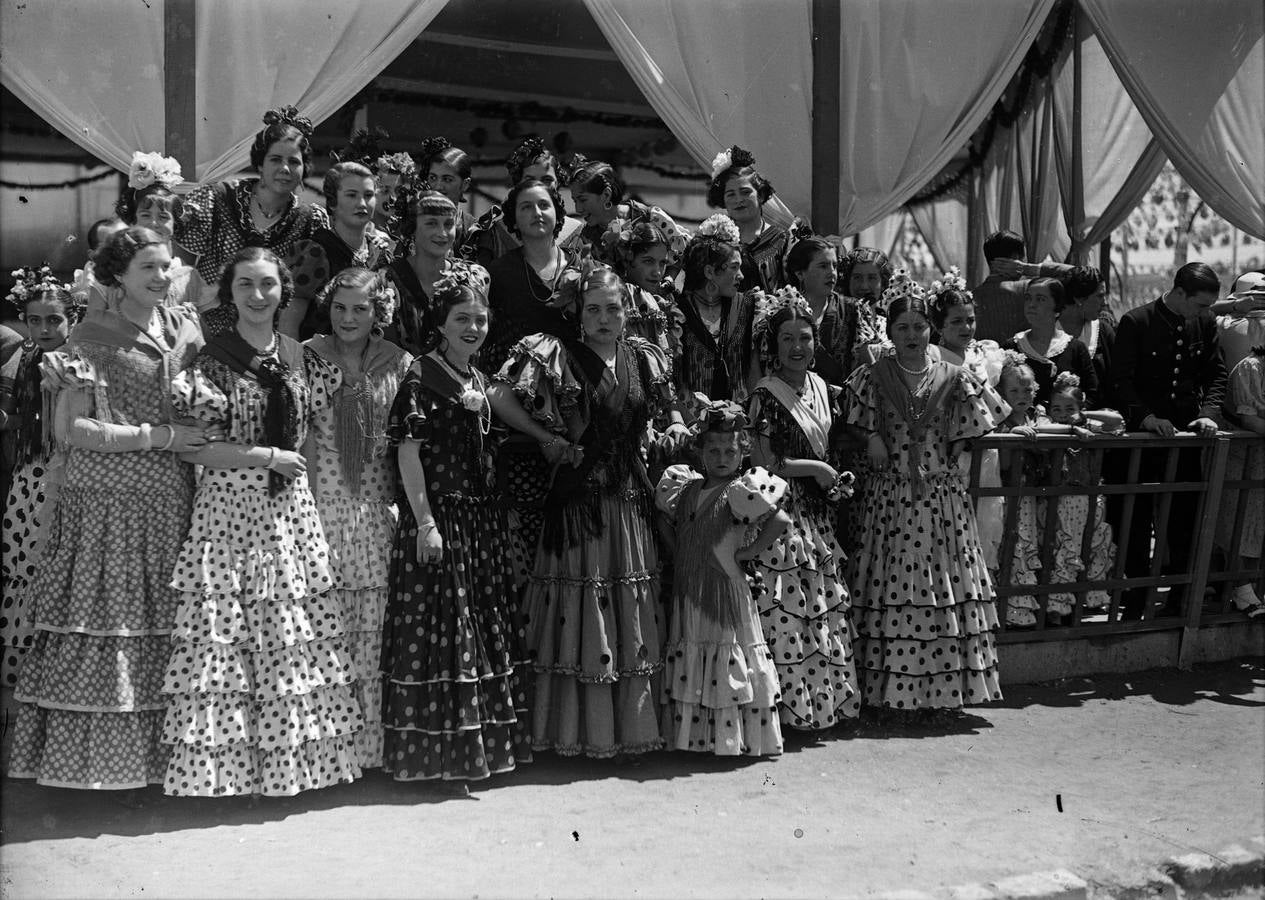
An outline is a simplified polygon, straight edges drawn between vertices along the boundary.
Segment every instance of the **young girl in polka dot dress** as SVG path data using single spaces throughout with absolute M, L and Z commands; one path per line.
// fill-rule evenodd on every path
M 781 681 L 780 716 L 784 725 L 803 730 L 822 730 L 859 714 L 860 701 L 853 659 L 853 630 L 846 616 L 851 602 L 843 571 L 845 556 L 835 535 L 836 504 L 851 488 L 852 474 L 839 472 L 827 461 L 829 436 L 839 409 L 839 388 L 830 386 L 808 369 L 815 355 L 816 331 L 810 307 L 795 288 L 785 288 L 759 308 L 756 328 L 762 355 L 774 371 L 759 381 L 749 401 L 752 428 L 757 436 L 752 459 L 788 481 L 789 487 L 784 507 L 793 520 L 790 528 L 755 560 L 766 589 L 759 600 L 764 633 Z
M 311 420 L 328 408 L 337 378 L 328 362 L 275 330 L 276 313 L 294 289 L 288 271 L 272 251 L 257 247 L 241 250 L 226 267 L 220 283 L 220 300 L 237 308 L 233 328 L 214 336 L 173 388 L 178 413 L 225 426 L 228 438 L 188 457 L 202 466 L 192 523 L 171 580 L 181 594 L 163 691 L 171 697 L 162 739 L 173 746 L 164 791 L 178 796 L 289 795 L 355 779 L 361 774 L 355 736 L 364 724 L 351 684 L 354 672 L 337 600 L 328 593 L 333 586 L 328 548 L 307 479 L 305 458 L 299 452 Z
M 665 651 L 663 729 L 668 748 L 728 755 L 776 755 L 782 752 L 782 735 L 777 710 L 778 676 L 764 639 L 759 612 L 741 565 L 758 557 L 783 535 L 792 519 L 777 507 L 787 491 L 786 482 L 760 468 L 739 472 L 748 448 L 745 413 L 734 403 L 718 401 L 705 405 L 697 421 L 696 452 L 703 462 L 704 475 L 683 464 L 669 467 L 657 485 L 656 498 L 664 541 L 683 563 L 676 576 L 669 615 L 670 631 Z
M 442 780 L 456 783 L 449 791 L 459 795 L 467 791 L 466 783 L 509 771 L 531 760 L 526 706 L 520 699 L 520 649 L 506 508 L 497 493 L 485 376 L 471 365 L 471 358 L 485 342 L 489 323 L 486 270 L 472 264 L 437 281 L 428 328 L 436 332 L 438 345 L 413 361 L 389 413 L 388 433 L 397 450 L 403 493 L 391 561 L 387 617 L 381 668 L 385 677 L 385 766 L 397 781 Z M 536 437 L 550 438 L 543 428 L 535 425 Z
M 864 434 L 873 471 L 860 548 L 851 567 L 865 704 L 902 710 L 951 709 L 1001 698 L 993 633 L 997 623 L 991 583 L 985 564 L 973 509 L 958 460 L 968 441 L 990 432 L 1009 410 L 992 389 L 961 368 L 929 357 L 930 312 L 920 287 L 899 271 L 883 298 L 888 301 L 888 334 L 894 350 L 854 373 L 847 382 L 847 422 Z
M 73 300 L 66 286 L 56 282 L 46 266 L 42 270 L 24 269 L 7 301 L 16 304 L 31 336 L 0 372 L 0 430 L 14 435 L 16 468 L 4 508 L 0 556 L 0 593 L 4 597 L 0 623 L 4 649 L 3 682 L 7 688 L 15 685 L 21 660 L 34 637 L 26 605 L 26 591 L 35 571 L 38 538 L 56 489 L 50 467 L 54 459 L 54 444 L 41 393 L 40 362 L 44 355 L 62 346 L 83 308 Z
M 166 699 L 160 691 L 179 597 L 168 583 L 189 524 L 194 472 L 178 455 L 199 448 L 217 431 L 179 424 L 168 395 L 171 378 L 189 364 L 203 342 L 197 325 L 184 310 L 163 308 L 171 262 L 165 239 L 149 229 L 132 227 L 113 234 L 96 256 L 97 276 L 106 287 L 119 288 L 107 308 L 94 312 L 76 327 L 64 350 L 46 354 L 41 363 L 42 390 L 53 395 L 53 433 L 66 458 L 60 490 L 27 595 L 29 619 L 37 634 L 20 673 L 14 697 L 22 703 L 15 727 L 9 774 L 62 788 L 133 790 L 162 780 L 169 755 L 160 738 Z M 139 804 L 137 795 L 123 794 L 124 805 Z
M 382 274 L 355 267 L 336 273 L 318 299 L 318 319 L 329 324 L 331 333 L 312 338 L 304 345 L 331 366 L 332 400 L 313 420 L 309 442 L 315 473 L 314 493 L 321 522 L 330 550 L 330 564 L 335 586 L 330 596 L 337 602 L 357 675 L 355 692 L 365 720 L 365 728 L 357 734 L 357 753 L 362 768 L 382 767 L 381 680 L 378 676 L 392 541 L 396 526 L 397 469 L 386 434 L 388 412 L 413 356 L 381 336 L 382 328 L 393 319 L 396 293 Z
M 1040 412 L 1035 402 L 1037 387 L 1036 377 L 1023 354 L 1013 350 L 1004 351 L 1003 363 L 998 383 L 999 393 L 1009 407 L 1009 412 L 996 428 L 997 433 L 1011 433 L 1034 438 Z M 1010 585 L 1036 585 L 1040 560 L 1040 521 L 1044 521 L 1043 499 L 1032 496 L 1022 496 L 1006 501 L 1016 504 L 1013 521 L 1014 538 L 1009 579 Z M 1035 483 L 1045 478 L 1042 456 L 1027 448 L 1000 451 L 1000 465 L 1002 472 L 1011 472 L 1016 466 L 1022 470 L 1020 478 L 1027 483 Z M 1035 596 L 1027 594 L 1013 594 L 1006 600 L 1005 619 L 1008 628 L 1033 628 L 1036 623 L 1039 604 Z M 1007 515 L 1004 506 L 1001 515 Z

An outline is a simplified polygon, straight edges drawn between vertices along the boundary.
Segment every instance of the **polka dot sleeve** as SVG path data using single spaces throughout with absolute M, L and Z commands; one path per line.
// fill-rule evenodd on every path
M 52 351 L 44 354 L 40 361 L 41 384 L 44 392 L 54 394 L 62 390 L 84 390 L 108 387 L 106 376 L 87 359 L 77 353 L 64 351 Z
M 406 440 L 422 440 L 427 434 L 426 424 L 428 417 L 430 406 L 419 375 L 415 369 L 410 368 L 402 381 L 393 401 L 388 417 L 387 436 L 391 445 L 396 446 Z
M 1265 360 L 1255 356 L 1248 356 L 1236 365 L 1230 375 L 1226 407 L 1233 415 L 1246 415 L 1265 416 Z
M 987 434 L 1006 418 L 1010 409 L 993 388 L 978 379 L 967 370 L 961 369 L 953 376 L 957 381 L 952 400 L 946 413 L 947 439 L 951 442 L 961 440 L 967 440 Z
M 221 424 L 227 422 L 229 415 L 229 400 L 226 394 L 204 374 L 199 366 L 192 366 L 177 374 L 172 381 L 171 389 L 173 412 L 176 418 L 191 418 L 206 424 Z
M 181 205 L 182 215 L 173 225 L 173 236 L 175 240 L 195 255 L 207 253 L 210 249 L 215 198 L 213 185 L 203 185 L 195 189 L 184 197 Z
M 696 481 L 702 480 L 703 476 L 686 464 L 677 464 L 667 468 L 657 484 L 655 491 L 655 502 L 657 508 L 671 517 L 675 518 L 677 508 L 683 493 L 690 484 Z
M 731 509 L 736 523 L 749 525 L 763 518 L 778 509 L 788 489 L 787 482 L 762 467 L 754 467 L 732 482 L 725 492 L 725 498 Z
M 875 383 L 870 365 L 863 365 L 853 372 L 844 385 L 842 400 L 842 410 L 846 423 L 872 434 L 879 431 L 880 412 L 878 406 L 877 387 Z
M 564 346 L 555 338 L 541 333 L 522 338 L 510 351 L 509 358 L 493 379 L 509 385 L 530 415 L 548 429 L 559 431 L 565 428 L 569 413 L 576 409 L 582 386 L 572 370 Z
M 323 414 L 331 408 L 333 397 L 341 386 L 342 374 L 340 369 L 306 346 L 303 351 L 303 359 L 306 376 L 310 389 L 310 397 L 309 418 L 311 419 Z
M 312 300 L 328 282 L 332 276 L 328 259 L 323 247 L 315 241 L 309 239 L 297 242 L 287 261 L 293 275 L 295 296 L 301 299 Z

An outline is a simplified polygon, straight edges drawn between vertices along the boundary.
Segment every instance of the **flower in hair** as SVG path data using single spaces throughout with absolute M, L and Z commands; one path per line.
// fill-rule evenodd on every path
M 949 268 L 948 272 L 944 273 L 941 278 L 932 282 L 929 288 L 929 294 L 937 297 L 941 294 L 948 291 L 956 291 L 965 295 L 968 300 L 973 300 L 973 295 L 967 288 L 965 279 L 961 276 L 959 267 L 955 265 Z
M 20 267 L 10 272 L 16 283 L 4 299 L 18 307 L 19 319 L 24 320 L 24 312 L 23 307 L 29 298 L 43 290 L 48 289 L 70 292 L 70 285 L 65 284 L 56 279 L 49 265 L 45 263 L 40 267 Z
M 1022 352 L 1011 349 L 1005 349 L 1003 353 L 1002 369 L 1011 368 L 1016 368 L 1022 366 L 1026 366 L 1028 363 L 1027 357 Z
M 1074 373 L 1065 371 L 1058 373 L 1053 384 L 1054 389 L 1071 388 L 1079 388 L 1080 384 L 1080 377 Z
M 476 263 L 461 261 L 454 261 L 447 270 L 435 284 L 434 289 L 436 296 L 445 291 L 460 289 L 465 286 L 486 299 L 490 283 L 490 275 L 484 267 Z
M 911 276 L 908 270 L 902 267 L 895 271 L 888 286 L 882 293 L 879 303 L 881 309 L 885 311 L 897 300 L 903 297 L 907 297 L 911 299 L 925 299 L 927 293 Z
M 129 169 L 128 187 L 134 190 L 139 190 L 157 183 L 169 189 L 183 181 L 180 163 L 173 158 L 164 156 L 156 152 L 147 153 L 139 151 L 134 151 Z
M 297 108 L 291 105 L 286 105 L 269 110 L 263 115 L 262 120 L 265 126 L 278 125 L 283 125 L 295 128 L 305 137 L 310 138 L 313 131 L 313 126 L 310 119 L 299 114 Z
M 697 406 L 697 418 L 691 427 L 694 432 L 699 435 L 712 431 L 738 431 L 746 428 L 749 423 L 748 417 L 741 406 L 729 400 L 711 400 L 699 393 L 695 398 Z
M 522 170 L 526 168 L 537 160 L 546 157 L 553 158 L 551 154 L 541 139 L 533 136 L 525 139 L 511 152 L 506 161 L 506 167 L 512 173 L 515 169 L 521 174 Z
M 400 152 L 391 154 L 379 156 L 372 167 L 377 174 L 392 173 L 397 173 L 403 176 L 412 176 L 416 171 L 416 163 L 408 153 Z
M 752 331 L 758 346 L 762 346 L 764 337 L 768 332 L 773 318 L 785 309 L 793 309 L 797 314 L 812 319 L 812 312 L 810 304 L 796 288 L 789 286 L 784 286 L 771 296 L 760 292 L 756 294 Z
M 354 131 L 347 145 L 341 153 L 331 152 L 330 157 L 333 164 L 344 162 L 357 162 L 369 166 L 375 158 L 380 155 L 380 141 L 389 138 L 389 133 L 380 127 L 375 127 L 372 133 L 363 128 Z
M 559 185 L 569 186 L 574 180 L 579 170 L 590 162 L 582 153 L 573 152 L 569 160 L 557 162 L 556 169 Z
M 729 150 L 723 150 L 716 155 L 711 164 L 711 175 L 714 180 L 720 173 L 730 168 L 731 164 L 731 154 Z
M 708 217 L 699 227 L 696 232 L 696 237 L 712 237 L 725 242 L 737 245 L 742 241 L 738 227 L 729 216 L 723 213 L 717 213 Z
M 712 161 L 712 179 L 714 180 L 727 170 L 733 168 L 742 168 L 753 166 L 756 160 L 751 152 L 734 144 L 730 149 L 721 151 Z
M 423 140 L 419 148 L 418 155 L 423 161 L 445 150 L 449 149 L 453 146 L 447 138 L 442 136 L 437 136 Z

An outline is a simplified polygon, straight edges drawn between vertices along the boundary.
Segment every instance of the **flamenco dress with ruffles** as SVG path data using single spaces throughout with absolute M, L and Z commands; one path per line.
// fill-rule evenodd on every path
M 579 444 L 585 452 L 580 466 L 561 465 L 554 470 L 540 540 L 524 603 L 527 650 L 536 670 L 532 736 L 534 748 L 599 757 L 646 752 L 662 746 L 653 678 L 663 667 L 657 551 L 651 524 L 652 502 L 640 450 L 647 425 L 657 409 L 672 402 L 667 358 L 657 348 L 636 338 L 619 343 L 612 368 L 584 344 L 535 334 L 518 342 L 497 378 L 510 386 L 526 410 L 545 427 Z
M 668 748 L 726 755 L 771 756 L 782 753 L 783 741 L 777 709 L 778 676 L 763 634 L 760 616 L 746 576 L 732 556 L 759 523 L 777 509 L 787 490 L 786 482 L 758 467 L 714 488 L 704 488 L 704 477 L 684 464 L 668 467 L 656 489 L 656 506 L 675 523 L 675 554 L 683 563 L 674 580 L 663 679 L 662 729 Z
M 782 507 L 793 520 L 781 537 L 755 560 L 764 586 L 758 601 L 764 633 L 780 679 L 779 712 L 783 725 L 802 730 L 821 730 L 858 715 L 860 703 L 853 657 L 854 634 L 848 618 L 850 599 L 844 572 L 845 555 L 835 535 L 835 510 L 824 491 L 810 477 L 787 478 L 789 487 Z M 838 410 L 839 392 L 809 371 L 801 394 L 773 375 L 759 381 L 748 404 L 752 431 L 766 440 L 779 465 L 789 459 L 826 459 L 826 439 Z M 805 428 L 814 429 L 816 442 L 807 435 Z M 793 401 L 794 412 L 785 404 Z
M 407 497 L 399 500 L 400 520 L 391 556 L 389 597 L 382 656 L 386 769 L 397 780 L 480 780 L 531 761 L 523 652 L 516 605 L 506 507 L 495 489 L 493 448 L 485 431 L 490 413 L 482 391 L 469 391 L 432 355 L 417 358 L 403 381 L 391 410 L 388 433 L 401 452 L 416 452 L 425 477 L 425 492 L 444 546 L 440 564 L 422 565 L 417 556 L 418 525 Z M 475 371 L 475 384 L 482 384 L 482 376 Z
M 173 746 L 164 791 L 178 796 L 290 795 L 359 778 L 356 737 L 363 724 L 353 685 L 354 670 L 333 585 L 328 547 L 305 474 L 289 481 L 263 467 L 205 467 L 200 476 L 189 535 L 180 552 L 172 584 L 181 593 L 163 691 L 171 697 L 162 739 Z M 326 362 L 284 335 L 277 335 L 276 356 L 259 357 L 234 330 L 216 336 L 172 387 L 178 414 L 225 426 L 227 443 L 250 447 L 278 445 L 268 426 L 280 424 L 301 447 L 309 422 L 328 407 L 336 378 Z
M 160 690 L 179 598 L 169 583 L 189 522 L 193 491 L 193 468 L 168 452 L 143 449 L 139 426 L 170 422 L 173 414 L 167 388 L 173 375 L 189 363 L 202 341 L 197 325 L 181 310 L 159 310 L 161 336 L 151 336 L 113 312 L 101 310 L 82 321 L 63 351 L 46 354 L 42 364 L 44 390 L 57 394 L 57 436 L 66 453 L 63 485 L 49 521 L 46 543 L 28 589 L 29 617 L 36 633 L 14 693 L 20 703 L 8 774 L 52 786 L 99 789 L 131 789 L 162 781 L 170 752 L 160 738 L 166 699 Z M 98 432 L 99 442 L 81 439 L 71 409 Z
M 1001 699 L 993 632 L 998 624 L 991 584 L 963 471 L 949 451 L 954 442 L 986 435 L 1010 412 L 994 390 L 957 366 L 940 361 L 931 363 L 920 384 L 911 392 L 902 380 L 892 355 L 854 372 L 846 386 L 847 422 L 868 435 L 881 435 L 888 452 L 888 464 L 873 471 L 860 548 L 850 565 L 864 704 L 902 709 L 953 708 Z
M 353 381 L 337 364 L 337 354 L 331 337 L 319 336 L 304 345 L 329 365 L 331 402 L 313 418 L 309 441 L 314 476 L 313 492 L 329 551 L 329 564 L 334 586 L 330 594 L 338 608 L 357 675 L 354 691 L 364 719 L 364 728 L 356 734 L 357 755 L 362 768 L 380 769 L 383 763 L 382 696 L 379 671 L 392 541 L 397 527 L 398 473 L 393 449 L 387 438 L 388 413 L 413 356 L 391 342 L 372 336 L 364 354 L 362 374 Z

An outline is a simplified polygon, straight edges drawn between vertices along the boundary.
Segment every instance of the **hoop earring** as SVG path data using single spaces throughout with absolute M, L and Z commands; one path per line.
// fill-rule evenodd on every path
M 609 199 L 605 201 L 603 208 L 605 210 L 609 210 L 613 208 L 613 204 Z

